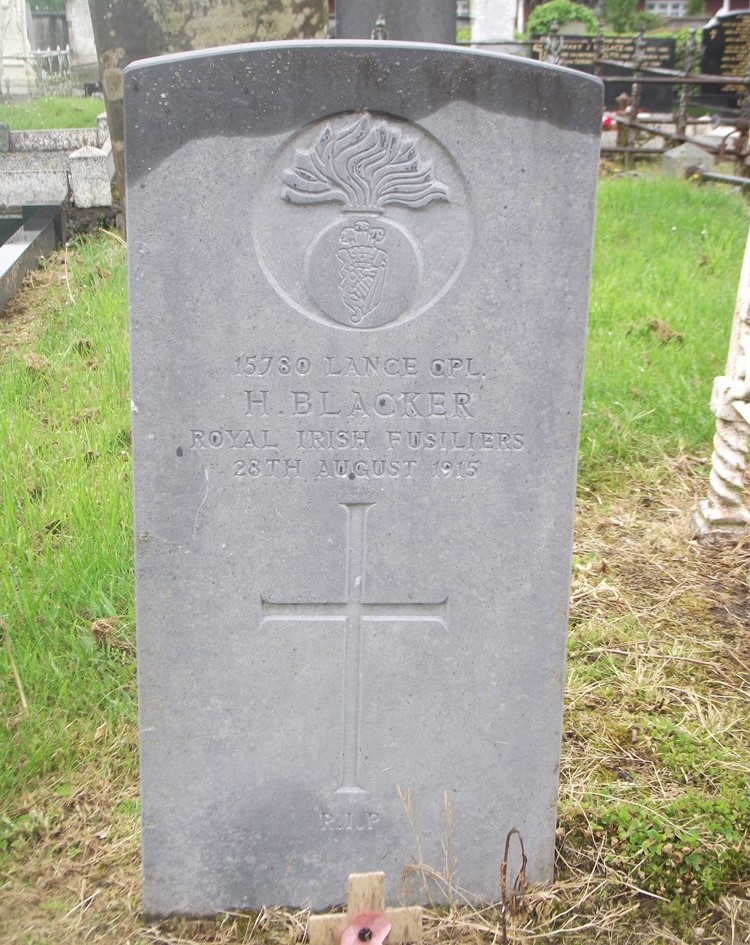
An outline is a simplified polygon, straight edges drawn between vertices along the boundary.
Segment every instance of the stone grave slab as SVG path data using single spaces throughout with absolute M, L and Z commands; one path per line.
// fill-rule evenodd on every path
M 370 39 L 379 16 L 384 18 L 388 40 L 452 44 L 456 41 L 456 0 L 336 0 L 336 36 L 340 39 Z
M 203 914 L 275 903 L 323 909 L 341 899 L 341 876 L 379 868 L 389 877 L 388 902 L 445 901 L 454 883 L 474 898 L 497 900 L 504 839 L 515 826 L 523 837 L 531 882 L 552 876 L 576 462 L 602 97 L 600 81 L 560 68 L 489 53 L 389 42 L 263 43 L 135 63 L 125 73 L 128 187 L 138 635 L 145 907 L 147 914 Z

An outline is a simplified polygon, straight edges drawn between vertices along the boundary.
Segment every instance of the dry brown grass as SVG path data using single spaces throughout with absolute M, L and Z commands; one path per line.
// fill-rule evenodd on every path
M 53 305 L 55 298 L 62 300 L 66 294 L 66 270 L 65 251 L 61 249 L 51 254 L 41 268 L 30 271 L 25 278 L 23 286 L 17 295 L 9 301 L 5 309 L 0 315 L 0 361 L 6 357 L 10 351 L 25 349 L 37 337 L 41 324 L 39 313 L 39 293 L 43 292 L 45 297 Z
M 657 814 L 690 783 L 705 785 L 733 770 L 741 777 L 750 774 L 750 637 L 747 630 L 749 541 L 734 547 L 700 546 L 691 539 L 690 511 L 705 488 L 706 460 L 682 457 L 644 474 L 614 495 L 583 494 L 578 509 L 572 603 L 569 678 L 562 769 L 557 883 L 545 888 L 531 888 L 483 910 L 466 904 L 459 890 L 453 908 L 428 910 L 425 921 L 426 943 L 609 942 L 618 945 L 662 943 L 741 943 L 750 941 L 750 875 L 713 899 L 702 897 L 686 879 L 684 897 L 669 897 L 644 889 L 639 856 L 611 856 L 619 841 L 594 823 L 597 798 L 616 796 Z M 226 914 L 213 921 L 173 920 L 157 924 L 145 924 L 139 916 L 140 888 L 136 786 L 118 776 L 117 756 L 132 749 L 135 731 L 125 728 L 118 732 L 101 731 L 103 760 L 80 772 L 73 795 L 49 801 L 54 789 L 27 797 L 26 810 L 36 813 L 0 881 L 0 942 L 23 945 L 89 943 L 178 945 L 245 942 L 292 943 L 304 938 L 307 913 L 268 909 L 257 915 Z M 648 726 L 666 716 L 718 747 L 697 755 L 690 770 L 681 773 L 663 762 Z M 705 841 L 706 855 L 720 853 L 721 836 Z M 415 864 L 411 867 L 441 878 L 440 865 Z M 102 770 L 112 770 L 112 781 L 103 781 Z

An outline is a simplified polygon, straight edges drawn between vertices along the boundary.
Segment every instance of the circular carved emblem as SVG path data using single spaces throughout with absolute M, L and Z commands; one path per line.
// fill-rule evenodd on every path
M 254 245 L 262 268 L 277 293 L 295 308 L 317 322 L 361 331 L 399 324 L 430 308 L 455 282 L 468 253 L 471 236 L 467 191 L 461 173 L 447 151 L 432 137 L 412 124 L 391 118 L 381 118 L 365 113 L 339 115 L 305 129 L 278 154 L 255 201 L 253 220 Z

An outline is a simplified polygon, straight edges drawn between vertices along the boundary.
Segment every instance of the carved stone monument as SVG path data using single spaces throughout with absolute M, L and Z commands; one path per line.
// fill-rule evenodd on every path
M 77 86 L 82 87 L 88 83 L 96 83 L 99 79 L 98 59 L 94 37 L 91 14 L 88 0 L 66 0 L 65 8 L 70 37 L 71 71 Z
M 750 436 L 750 235 L 748 236 L 736 301 L 725 374 L 714 379 L 711 401 L 711 409 L 717 419 L 707 499 L 699 503 L 693 518 L 696 536 L 702 540 L 714 543 L 736 542 L 745 537 L 750 529 L 750 514 L 745 503 L 745 482 Z
M 263 44 L 134 64 L 125 73 L 128 184 L 145 909 L 149 914 L 202 913 L 274 903 L 328 906 L 341 896 L 341 876 L 378 867 L 390 876 L 389 901 L 445 901 L 454 882 L 473 897 L 497 900 L 504 839 L 517 827 L 525 846 L 529 881 L 550 880 L 552 872 L 576 460 L 602 95 L 599 80 L 529 61 L 425 45 L 329 42 Z
M 745 9 L 734 11 L 722 10 L 707 23 L 703 30 L 701 53 L 701 72 L 708 75 L 717 75 L 736 78 L 746 75 L 750 53 L 750 13 Z M 728 81 L 726 85 L 705 84 L 701 86 L 700 101 L 709 107 L 726 108 L 738 108 L 745 94 L 745 86 Z
M 25 97 L 33 94 L 36 88 L 36 75 L 34 70 L 28 23 L 26 0 L 0 0 L 0 95 Z

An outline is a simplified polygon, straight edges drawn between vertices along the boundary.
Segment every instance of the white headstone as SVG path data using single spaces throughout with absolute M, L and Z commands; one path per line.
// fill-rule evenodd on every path
M 78 83 L 98 81 L 99 67 L 92 22 L 88 0 L 66 0 L 65 8 L 69 31 L 69 40 L 71 60 L 71 72 Z
M 32 60 L 27 19 L 27 9 L 25 0 L 0 0 L 0 94 L 4 95 L 24 97 L 30 95 L 35 91 L 37 82 Z
M 515 0 L 472 0 L 471 7 L 471 38 L 473 43 L 501 45 L 505 42 L 514 40 L 515 29 L 523 30 L 525 25 L 517 23 L 518 5 Z

